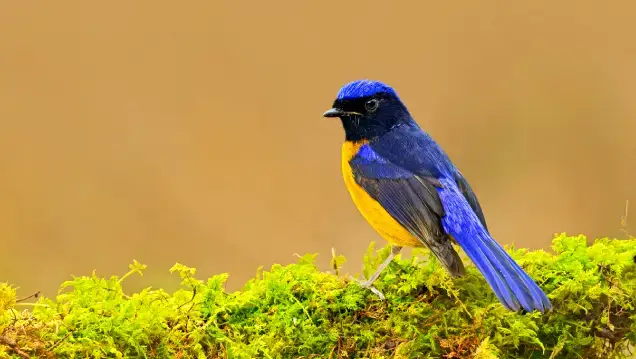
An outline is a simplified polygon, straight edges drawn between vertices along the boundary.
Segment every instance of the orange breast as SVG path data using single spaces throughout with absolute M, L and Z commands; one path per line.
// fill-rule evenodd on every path
M 353 142 L 348 141 L 343 144 L 342 151 L 342 171 L 346 187 L 350 194 L 354 203 L 363 216 L 374 229 L 386 240 L 392 244 L 397 246 L 418 247 L 423 246 L 422 242 L 412 235 L 401 225 L 375 200 L 360 186 L 356 183 L 349 162 L 356 154 L 361 146 L 365 144 L 365 141 Z

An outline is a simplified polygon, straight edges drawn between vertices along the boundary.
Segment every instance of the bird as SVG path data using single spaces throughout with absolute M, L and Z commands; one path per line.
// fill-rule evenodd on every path
M 427 247 L 453 278 L 465 275 L 465 267 L 453 244 L 458 244 L 484 277 L 500 303 L 510 311 L 527 312 L 537 311 L 544 313 L 552 309 L 552 304 L 540 287 L 514 260 L 490 234 L 481 205 L 467 180 L 436 141 L 418 125 L 394 89 L 381 81 L 362 79 L 347 83 L 340 88 L 331 108 L 322 114 L 325 118 L 340 118 L 345 137 L 341 152 L 341 169 L 346 187 L 356 207 L 372 228 L 391 245 L 390 254 L 368 279 L 358 281 L 361 286 L 374 292 L 384 301 L 384 295 L 372 285 L 403 247 Z

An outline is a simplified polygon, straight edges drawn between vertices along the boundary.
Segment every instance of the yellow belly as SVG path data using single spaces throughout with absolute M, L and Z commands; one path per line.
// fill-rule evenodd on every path
M 342 171 L 346 187 L 348 190 L 356 206 L 363 216 L 374 229 L 386 240 L 391 244 L 399 246 L 418 247 L 423 246 L 422 242 L 412 235 L 401 225 L 375 200 L 367 194 L 365 190 L 356 183 L 350 166 L 349 162 L 365 142 L 350 142 L 348 141 L 343 144 L 342 151 Z

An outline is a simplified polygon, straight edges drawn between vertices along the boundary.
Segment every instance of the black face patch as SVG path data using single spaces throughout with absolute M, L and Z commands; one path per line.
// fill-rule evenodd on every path
M 334 101 L 333 108 L 337 108 L 342 110 L 346 112 L 354 112 L 362 114 L 366 114 L 365 104 L 368 100 L 372 98 L 372 96 L 367 97 L 351 99 L 338 100 Z
M 375 93 L 374 95 L 357 98 L 345 99 L 338 99 L 333 103 L 333 107 L 344 112 L 349 112 L 353 114 L 340 116 L 346 135 L 346 140 L 351 141 L 368 140 L 380 136 L 388 131 L 399 122 L 408 120 L 410 116 L 404 105 L 394 96 L 388 93 Z M 372 99 L 378 100 L 378 104 L 368 109 L 367 102 Z

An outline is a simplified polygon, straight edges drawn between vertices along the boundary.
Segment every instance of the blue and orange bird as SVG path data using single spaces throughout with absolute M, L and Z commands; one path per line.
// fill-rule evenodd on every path
M 333 105 L 323 116 L 340 118 L 345 132 L 345 141 L 342 148 L 342 168 L 345 184 L 355 204 L 363 216 L 376 231 L 391 244 L 391 253 L 368 280 L 359 283 L 364 287 L 370 289 L 382 298 L 384 297 L 372 284 L 404 246 L 428 247 L 453 278 L 465 273 L 464 264 L 452 245 L 453 239 L 461 247 L 483 275 L 501 303 L 511 311 L 549 311 L 552 306 L 546 295 L 527 273 L 518 265 L 490 235 L 481 207 L 468 182 L 437 143 L 419 127 L 392 87 L 377 81 L 359 80 L 346 84 L 341 88 Z

